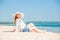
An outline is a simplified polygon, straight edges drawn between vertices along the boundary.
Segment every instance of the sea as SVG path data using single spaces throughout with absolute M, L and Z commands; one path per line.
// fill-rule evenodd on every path
M 33 23 L 37 28 L 41 30 L 45 30 L 49 32 L 51 32 L 60 33 L 60 22 L 47 22 L 35 21 L 31 21 L 29 22 L 25 22 L 26 24 Z M 14 26 L 16 25 L 12 22 L 0 22 L 0 27 L 1 25 L 6 26 Z

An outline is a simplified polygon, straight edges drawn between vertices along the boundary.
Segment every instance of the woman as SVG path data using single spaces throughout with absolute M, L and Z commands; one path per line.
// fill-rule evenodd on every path
M 16 12 L 18 13 L 15 14 L 14 23 L 16 25 L 14 31 L 18 31 L 22 32 L 26 26 L 26 25 L 22 20 L 22 19 L 24 15 L 23 13 Z
M 40 30 L 35 27 L 33 23 L 29 23 L 31 24 L 28 24 L 28 26 L 30 30 L 30 32 L 34 32 L 41 33 L 45 33 L 47 31 L 45 30 Z

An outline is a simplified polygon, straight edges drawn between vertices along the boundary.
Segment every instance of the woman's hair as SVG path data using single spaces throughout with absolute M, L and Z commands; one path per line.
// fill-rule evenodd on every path
M 18 17 L 16 16 L 21 14 L 16 14 L 14 18 L 14 24 L 16 24 L 16 20 Z

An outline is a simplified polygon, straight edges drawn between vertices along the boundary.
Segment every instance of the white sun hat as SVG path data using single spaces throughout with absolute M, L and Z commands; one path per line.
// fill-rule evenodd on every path
M 24 17 L 24 13 L 18 12 L 17 12 L 14 14 L 13 15 L 14 18 L 16 14 L 20 14 L 22 19 Z

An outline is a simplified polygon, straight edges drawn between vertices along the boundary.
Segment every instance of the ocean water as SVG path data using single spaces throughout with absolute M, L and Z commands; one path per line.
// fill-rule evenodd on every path
M 39 22 L 35 21 L 36 22 L 32 21 L 30 22 L 26 22 L 26 24 L 33 23 L 34 23 L 34 24 L 37 28 L 41 30 L 45 30 L 49 32 L 51 32 L 60 33 L 60 22 L 41 22 L 37 21 Z M 12 22 L 0 22 L 0 25 L 9 26 L 13 26 L 16 25 Z
M 46 26 L 48 27 L 44 26 L 37 26 L 38 29 L 42 30 L 46 30 L 47 32 L 51 32 L 60 33 L 60 27 L 50 27 Z

